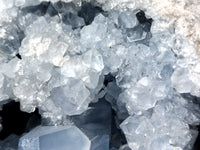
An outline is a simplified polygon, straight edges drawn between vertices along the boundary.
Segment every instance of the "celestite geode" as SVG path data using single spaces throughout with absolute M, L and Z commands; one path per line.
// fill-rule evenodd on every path
M 38 108 L 43 120 L 48 120 L 46 123 L 21 136 L 19 144 L 19 150 L 75 150 L 118 150 L 193 150 L 193 146 L 198 133 L 196 126 L 200 124 L 200 111 L 199 107 L 200 87 L 200 56 L 199 52 L 200 44 L 200 13 L 196 12 L 200 7 L 200 2 L 193 0 L 188 1 L 168 0 L 161 1 L 155 0 L 93 0 L 89 1 L 79 0 L 0 0 L 0 94 L 1 108 L 9 98 L 20 102 L 21 110 L 31 113 Z M 16 147 L 1 144 L 1 150 L 16 149 Z

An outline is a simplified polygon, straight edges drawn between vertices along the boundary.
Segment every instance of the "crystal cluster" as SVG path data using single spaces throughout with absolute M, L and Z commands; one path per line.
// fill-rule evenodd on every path
M 9 99 L 19 100 L 22 111 L 31 112 L 38 108 L 43 119 L 48 121 L 47 125 L 58 125 L 57 127 L 53 126 L 38 127 L 22 137 L 19 142 L 19 150 L 101 150 L 116 149 L 125 150 L 129 148 L 133 150 L 191 150 L 198 132 L 194 127 L 200 123 L 200 113 L 199 105 L 193 102 L 194 97 L 200 97 L 200 66 L 197 62 L 198 57 L 190 43 L 182 36 L 176 32 L 174 24 L 170 24 L 156 15 L 151 7 L 147 9 L 147 14 L 152 14 L 151 18 L 146 16 L 142 10 L 143 6 L 131 0 L 112 1 L 98 0 L 90 3 L 79 0 L 65 0 L 61 1 L 55 0 L 46 1 L 38 0 L 12 0 L 6 1 L 0 0 L 0 101 L 4 102 Z M 115 147 L 116 141 L 111 138 L 113 134 L 111 126 L 113 119 L 118 129 L 123 131 L 128 145 L 124 143 Z M 113 110 L 117 116 L 112 118 Z M 185 94 L 190 96 L 189 98 L 182 96 Z

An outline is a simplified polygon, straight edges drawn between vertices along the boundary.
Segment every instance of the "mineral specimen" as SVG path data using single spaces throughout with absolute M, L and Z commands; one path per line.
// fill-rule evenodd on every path
M 196 127 L 200 124 L 200 111 L 199 107 L 200 85 L 199 37 L 199 22 L 194 22 L 200 18 L 199 12 L 195 12 L 199 6 L 199 2 L 193 0 L 186 2 L 186 0 L 178 1 L 166 0 L 162 2 L 155 0 L 69 0 L 0 0 L 0 107 L 10 99 L 20 102 L 21 110 L 30 113 L 38 109 L 42 117 L 42 125 L 21 136 L 19 143 L 19 150 L 109 150 L 129 150 L 192 150 L 198 132 Z M 4 144 L 10 140 L 0 141 L 0 146 Z M 3 146 L 5 150 L 13 148 L 9 146 Z M 11 140 L 16 136 L 10 136 Z

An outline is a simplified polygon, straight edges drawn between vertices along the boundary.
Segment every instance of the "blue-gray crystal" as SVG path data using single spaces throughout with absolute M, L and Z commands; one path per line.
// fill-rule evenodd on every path
M 47 126 L 45 127 L 38 127 L 30 132 L 21 137 L 19 142 L 19 146 L 18 150 L 70 150 L 74 149 L 81 150 L 90 150 L 90 142 L 86 135 L 80 131 L 77 127 L 73 126 L 66 127 L 62 126 Z

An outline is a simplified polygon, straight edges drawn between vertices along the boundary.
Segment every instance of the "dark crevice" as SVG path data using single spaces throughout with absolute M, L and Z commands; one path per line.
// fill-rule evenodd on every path
M 21 55 L 18 53 L 17 52 L 16 56 L 18 59 L 22 59 Z
M 144 12 L 145 11 L 140 10 L 140 11 L 136 13 L 136 17 L 139 23 L 135 27 L 131 28 L 122 28 L 122 33 L 126 36 L 124 37 L 127 41 L 132 42 L 136 42 L 134 43 L 139 44 L 141 43 L 145 45 L 149 46 L 150 38 L 151 40 L 152 36 L 151 32 L 150 32 L 153 20 L 152 18 L 147 18 Z M 134 40 L 137 39 L 136 41 Z M 144 36 L 146 37 L 143 37 Z
M 50 3 L 51 2 L 43 2 L 38 5 L 34 6 L 30 6 L 22 8 L 22 12 L 24 12 L 26 14 L 30 13 L 40 16 L 44 16 L 46 13 L 49 7 Z
M 181 96 L 185 99 L 189 101 L 187 102 L 191 102 L 199 106 L 199 108 L 192 108 L 195 113 L 196 110 L 196 113 L 200 115 L 199 112 L 200 114 L 200 109 L 199 111 L 200 105 L 200 97 L 194 96 L 189 93 L 182 93 Z M 190 124 L 190 129 L 198 131 L 198 133 L 197 137 L 193 146 L 193 150 L 199 150 L 200 146 L 200 124 L 195 126 L 193 125 L 191 126 Z
M 58 15 L 58 12 L 55 8 L 52 3 L 49 3 L 49 5 L 46 11 L 46 13 L 47 13 L 52 17 Z
M 71 25 L 73 30 L 78 28 L 82 28 L 84 25 L 88 25 L 91 24 L 97 14 L 98 15 L 99 13 L 103 13 L 103 10 L 99 7 L 87 2 L 83 2 L 82 6 L 80 7 L 74 5 L 76 4 L 72 3 L 67 3 L 60 1 L 57 2 L 53 4 L 50 2 L 43 2 L 38 5 L 34 6 L 29 6 L 21 9 L 24 14 L 32 13 L 30 14 L 34 14 L 38 16 L 43 16 L 47 14 L 52 17 L 56 15 L 59 15 L 63 23 L 68 24 L 66 25 Z M 85 21 L 80 21 L 82 20 L 79 18 L 81 18 Z
M 200 106 L 200 97 L 194 96 L 189 93 L 182 93 L 181 95 L 183 98 L 191 101 L 195 104 L 199 104 Z
M 114 147 L 118 149 L 123 145 L 127 144 L 127 141 L 124 134 L 117 123 L 116 116 L 117 118 L 117 115 L 115 111 L 115 110 L 112 109 L 112 115 L 111 130 L 111 135 L 110 144 L 110 148 Z
M 200 125 L 199 125 L 197 126 L 196 126 L 198 130 L 199 133 L 193 147 L 193 150 L 199 150 L 200 146 Z
M 37 108 L 33 113 L 29 113 L 23 112 L 20 110 L 20 104 L 19 102 L 11 101 L 10 103 L 4 104 L 2 110 L 0 111 L 0 115 L 1 119 L 2 129 L 0 133 L 0 140 L 3 140 L 12 134 L 21 135 L 25 132 L 27 132 L 29 131 L 36 126 L 40 124 L 41 124 L 41 117 Z
M 104 76 L 104 85 L 107 86 L 109 82 L 115 82 L 116 81 L 115 76 L 114 76 L 110 73 Z
M 147 18 L 144 12 L 145 11 L 140 10 L 136 15 L 137 19 L 145 32 L 150 32 L 151 27 L 153 20 L 152 18 Z
M 119 149 L 121 146 L 127 144 L 127 141 L 125 136 L 123 132 L 119 126 L 119 124 L 125 119 L 120 118 L 117 113 L 118 109 L 118 107 L 116 103 L 117 99 L 116 100 L 113 96 L 113 100 L 109 101 L 110 106 L 112 109 L 111 114 L 112 112 L 111 119 L 111 130 L 109 147 L 110 149 L 113 148 Z M 109 83 L 116 83 L 116 79 L 114 75 L 110 73 L 104 76 L 104 86 L 108 88 L 110 88 L 109 85 Z M 120 88 L 116 85 L 117 87 L 113 89 L 117 90 L 114 92 L 118 93 L 118 97 L 121 92 Z M 117 88 L 118 90 L 115 89 Z
M 81 23 L 80 18 L 78 18 L 79 17 L 75 14 L 71 13 L 66 13 L 68 14 L 64 14 L 62 17 L 63 24 L 64 23 L 68 25 L 71 25 L 73 30 L 78 29 L 76 28 L 81 28 L 85 25 L 83 20 Z M 78 21 L 77 22 L 78 19 L 80 20 Z
M 83 2 L 82 6 L 80 8 L 74 4 L 72 3 L 67 3 L 60 1 L 59 1 L 54 4 L 53 4 L 50 2 L 43 2 L 36 6 L 29 6 L 21 9 L 24 14 L 30 13 L 34 14 L 38 16 L 43 16 L 46 14 L 48 14 L 52 17 L 59 14 L 63 23 L 68 24 L 66 25 L 71 25 L 73 29 L 75 29 L 83 27 L 84 25 L 88 25 L 91 24 L 97 14 L 98 14 L 104 11 L 100 8 L 100 7 L 92 5 L 91 3 Z M 84 23 L 83 24 L 80 20 L 81 17 L 84 21 Z
M 59 1 L 54 4 L 53 5 L 53 6 L 58 13 L 61 14 L 72 13 L 76 14 L 78 10 L 77 6 L 75 6 L 75 4 L 71 2 L 69 3 L 64 2 L 60 1 Z
M 78 28 L 82 28 L 85 24 L 84 19 L 79 17 L 77 13 L 78 13 L 79 8 L 73 3 L 67 3 L 59 1 L 60 2 L 58 2 L 53 5 L 55 9 L 59 14 L 63 23 L 67 25 L 71 25 L 73 30 Z
M 98 6 L 94 6 L 90 3 L 86 2 L 84 2 L 81 7 L 81 8 L 78 12 L 78 16 L 83 18 L 84 20 L 86 25 L 88 25 L 92 23 L 96 15 L 97 15 L 102 12 L 104 11 L 99 7 Z
M 51 2 L 42 2 L 38 5 L 34 6 L 30 6 L 22 8 L 22 12 L 25 14 L 32 13 L 30 14 L 34 14 L 38 16 L 44 16 L 46 14 L 50 14 L 48 15 L 52 17 L 58 15 L 58 11 L 56 10 L 54 6 L 55 4 L 53 5 Z

